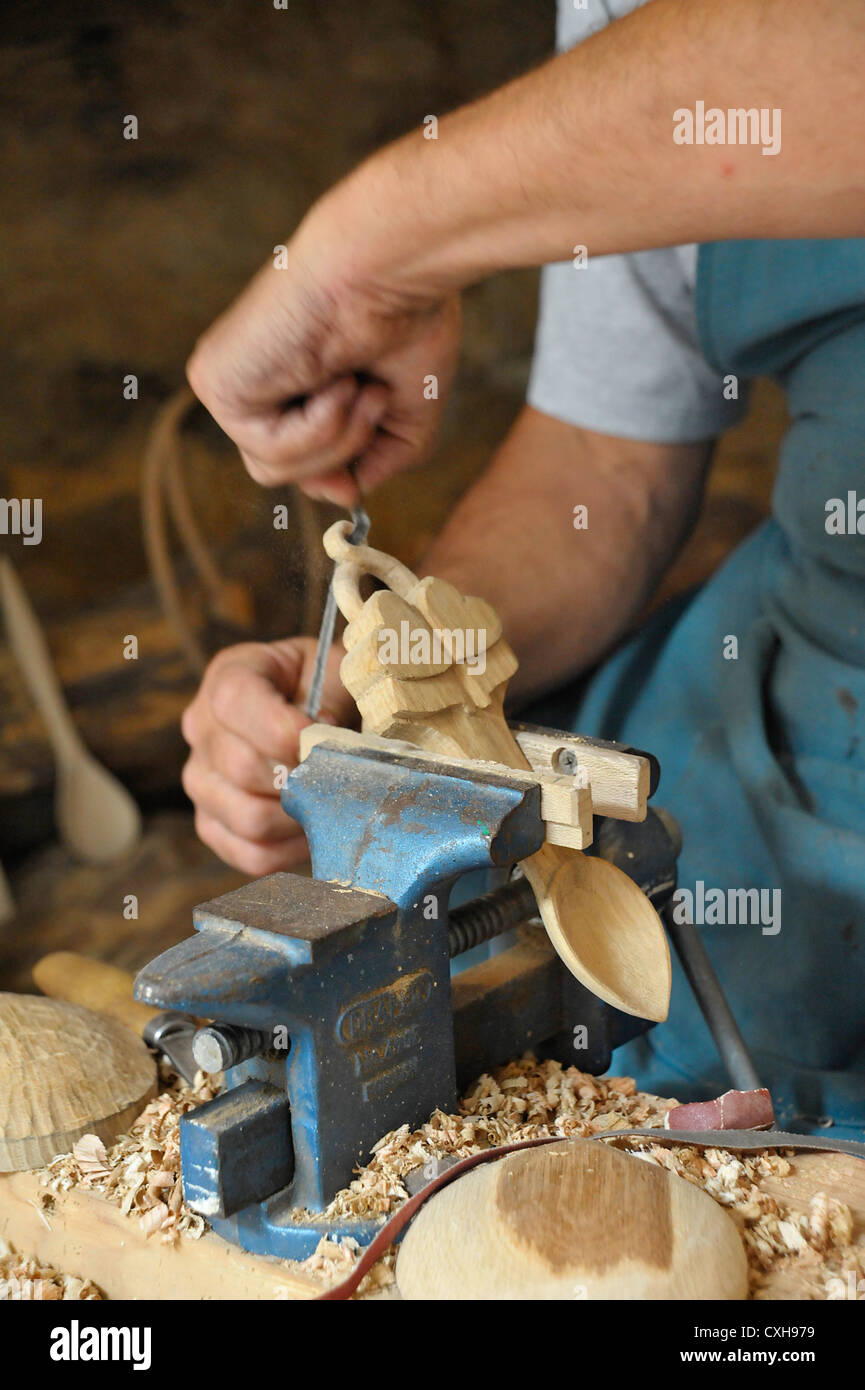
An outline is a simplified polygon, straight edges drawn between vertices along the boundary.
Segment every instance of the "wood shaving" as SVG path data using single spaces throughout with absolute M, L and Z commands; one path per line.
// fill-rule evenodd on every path
M 204 1219 L 184 1204 L 180 1174 L 180 1147 L 179 1124 L 182 1115 L 215 1097 L 221 1088 L 221 1078 L 199 1073 L 192 1088 L 173 1077 L 171 1084 L 145 1107 L 131 1129 L 107 1149 L 96 1135 L 84 1135 L 69 1153 L 56 1157 L 46 1169 L 46 1185 L 50 1192 L 61 1193 L 79 1185 L 98 1192 L 121 1207 L 124 1213 L 137 1215 L 146 1235 L 174 1245 L 181 1236 L 199 1238 L 208 1227 Z
M 82 1172 L 105 1175 L 110 1171 L 105 1147 L 103 1141 L 97 1136 L 90 1134 L 85 1134 L 73 1146 L 72 1154 Z
M 40 1264 L 36 1260 L 23 1257 L 5 1242 L 0 1241 L 0 1301 L 91 1301 L 104 1299 L 104 1295 L 93 1282 L 64 1274 L 50 1266 Z
M 720 1149 L 701 1150 L 690 1146 L 669 1147 L 638 1139 L 620 1141 L 630 1150 L 702 1188 L 728 1211 L 740 1230 L 748 1259 L 751 1297 L 760 1301 L 771 1278 L 792 1270 L 805 1277 L 805 1289 L 814 1300 L 852 1298 L 865 1289 L 858 1281 L 865 1275 L 865 1248 L 854 1244 L 853 1217 L 847 1205 L 818 1191 L 812 1198 L 806 1214 L 760 1189 L 760 1178 L 788 1176 L 795 1161 L 795 1153 L 764 1152 L 736 1154 Z
M 504 1144 L 545 1137 L 581 1137 L 633 1128 L 663 1128 L 665 1113 L 679 1102 L 639 1092 L 632 1077 L 598 1077 L 529 1055 L 480 1076 L 460 1102 L 456 1115 L 437 1110 L 418 1130 L 405 1125 L 381 1138 L 349 1186 L 339 1192 L 323 1214 L 297 1211 L 297 1219 L 326 1221 L 385 1218 L 407 1199 L 405 1178 L 420 1167 L 428 1178 L 435 1176 L 441 1159 L 465 1156 Z M 727 1210 L 740 1229 L 749 1262 L 751 1297 L 760 1299 L 770 1276 L 791 1268 L 806 1275 L 808 1292 L 815 1300 L 860 1297 L 865 1289 L 865 1249 L 854 1243 L 853 1218 L 847 1205 L 819 1191 L 811 1200 L 808 1213 L 792 1208 L 760 1189 L 761 1179 L 787 1176 L 795 1156 L 769 1150 L 738 1155 L 725 1150 L 663 1145 L 644 1139 L 620 1139 L 620 1145 L 703 1189 Z M 138 1217 L 148 1237 L 174 1244 L 180 1237 L 199 1238 L 208 1225 L 184 1204 L 180 1179 L 179 1124 L 181 1116 L 217 1095 L 222 1079 L 199 1074 L 192 1088 L 175 1078 L 144 1110 L 130 1130 L 107 1149 L 95 1135 L 84 1136 L 69 1154 L 58 1156 L 45 1171 L 46 1188 L 59 1194 L 79 1184 L 98 1192 Z M 93 1284 L 40 1267 L 0 1247 L 0 1295 L 5 1297 L 102 1298 Z M 357 1260 L 358 1244 L 350 1238 L 335 1242 L 323 1237 L 313 1255 L 294 1266 L 329 1287 L 346 1276 Z M 385 1296 L 394 1282 L 395 1251 L 391 1248 L 366 1276 L 355 1297 Z
M 350 1274 L 361 1251 L 358 1241 L 346 1236 L 338 1243 L 323 1237 L 313 1254 L 297 1266 L 300 1270 L 322 1281 L 323 1287 L 330 1288 Z M 360 1299 L 377 1295 L 395 1284 L 396 1251 L 392 1246 L 362 1280 L 354 1297 Z

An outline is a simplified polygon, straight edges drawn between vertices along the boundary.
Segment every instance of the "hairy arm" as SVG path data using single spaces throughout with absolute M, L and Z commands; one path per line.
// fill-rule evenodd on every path
M 356 494 L 344 466 L 356 458 L 361 488 L 423 461 L 430 451 L 456 362 L 459 334 L 458 290 L 501 269 L 570 259 L 577 244 L 591 256 L 693 241 L 757 237 L 824 237 L 865 234 L 865 104 L 861 99 L 861 74 L 865 69 L 865 6 L 861 0 L 836 0 L 815 10 L 811 0 L 653 0 L 650 4 L 498 91 L 442 119 L 434 141 L 416 131 L 374 155 L 315 204 L 290 242 L 284 265 L 269 264 L 200 341 L 188 368 L 192 386 L 239 447 L 253 476 L 265 483 L 294 482 L 344 503 Z M 675 113 L 699 102 L 712 109 L 752 108 L 781 113 L 780 150 L 765 156 L 762 144 L 676 144 Z M 436 401 L 423 393 L 430 375 L 440 382 Z
M 442 119 L 435 141 L 411 134 L 376 155 L 352 177 L 364 188 L 366 214 L 354 225 L 352 244 L 363 247 L 368 227 L 389 253 L 396 283 L 413 293 L 459 288 L 502 268 L 570 259 L 574 243 L 586 244 L 590 255 L 717 239 L 858 235 L 865 232 L 865 108 L 861 99 L 865 54 L 865 9 L 860 0 L 838 0 L 816 12 L 809 0 L 656 0 L 489 96 Z M 674 142 L 675 112 L 696 106 L 723 110 L 752 108 L 780 113 L 777 151 L 764 153 L 762 143 L 682 144 Z M 346 197 L 360 210 L 349 179 L 333 196 Z
M 425 558 L 424 571 L 447 578 L 465 592 L 483 595 L 499 609 L 507 636 L 521 663 L 508 693 L 520 700 L 537 695 L 588 668 L 632 625 L 687 536 L 697 512 L 711 449 L 710 443 L 662 444 L 627 440 L 583 430 L 525 406 L 487 471 L 462 499 Z M 574 529 L 574 507 L 586 507 L 586 528 Z

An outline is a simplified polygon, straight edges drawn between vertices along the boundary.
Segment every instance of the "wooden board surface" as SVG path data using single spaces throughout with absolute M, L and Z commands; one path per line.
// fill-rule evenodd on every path
M 288 1263 L 248 1255 L 211 1233 L 197 1241 L 182 1237 L 177 1246 L 161 1245 L 157 1236 L 145 1237 L 136 1216 L 124 1216 L 119 1207 L 82 1187 L 57 1196 L 46 1194 L 50 1210 L 45 1210 L 46 1191 L 37 1173 L 0 1174 L 0 1236 L 20 1252 L 66 1272 L 93 1279 L 110 1298 L 161 1298 L 171 1300 L 244 1298 L 248 1299 L 313 1299 L 323 1285 Z M 856 1239 L 865 1252 L 865 1162 L 846 1155 L 812 1153 L 791 1156 L 792 1172 L 785 1178 L 761 1178 L 759 1187 L 798 1211 L 807 1212 L 812 1197 L 821 1190 L 847 1204 L 854 1215 Z M 805 1300 L 826 1295 L 820 1272 L 792 1257 L 770 1274 L 759 1296 L 769 1301 Z M 376 1297 L 399 1298 L 392 1285 Z
M 0 1237 L 21 1253 L 67 1273 L 90 1279 L 111 1299 L 209 1300 L 214 1299 L 311 1299 L 321 1291 L 322 1285 L 284 1261 L 250 1255 L 209 1232 L 197 1240 L 181 1236 L 175 1246 L 160 1242 L 158 1235 L 145 1236 L 137 1216 L 126 1216 L 117 1205 L 81 1187 L 56 1195 L 46 1191 L 37 1173 L 0 1173 Z

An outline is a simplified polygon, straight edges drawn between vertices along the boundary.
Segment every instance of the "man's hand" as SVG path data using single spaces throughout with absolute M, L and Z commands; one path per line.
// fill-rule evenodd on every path
M 656 0 L 478 102 L 442 118 L 435 140 L 415 131 L 370 158 L 317 202 L 285 249 L 201 339 L 187 369 L 192 388 L 239 447 L 253 478 L 266 484 L 298 482 L 309 492 L 346 505 L 357 498 L 344 466 L 358 458 L 357 480 L 363 489 L 423 460 L 431 447 L 454 371 L 459 337 L 459 290 L 503 269 L 571 259 L 578 243 L 593 257 L 660 246 L 747 237 L 861 236 L 865 207 L 860 155 L 863 142 L 862 64 L 865 51 L 865 11 L 860 0 L 835 0 L 813 24 L 813 6 L 802 0 Z M 724 110 L 749 100 L 784 117 L 783 149 L 772 159 L 759 143 L 681 146 L 674 139 L 674 116 L 689 91 Z
M 245 643 L 221 651 L 209 665 L 197 695 L 183 715 L 182 732 L 192 751 L 183 771 L 183 785 L 196 810 L 197 835 L 225 861 L 254 877 L 289 868 L 306 857 L 306 843 L 300 826 L 282 811 L 277 783 L 279 768 L 296 766 L 300 731 L 310 722 L 302 709 L 314 665 L 316 644 L 313 638 L 300 637 L 271 643 Z M 355 711 L 353 703 L 338 681 L 338 666 L 343 651 L 335 644 L 330 657 L 320 722 L 349 723 Z
M 286 249 L 283 269 L 268 264 L 198 343 L 186 370 L 194 391 L 237 445 L 253 479 L 268 486 L 296 481 L 309 493 L 348 506 L 358 493 L 344 466 L 359 459 L 354 477 L 365 491 L 396 473 L 423 462 L 431 447 L 456 366 L 460 333 L 460 309 L 457 295 L 400 300 L 372 275 L 368 277 L 351 260 L 351 225 L 343 229 L 332 197 L 315 206 Z
M 300 481 L 306 490 L 342 503 L 355 501 L 354 486 L 341 469 L 359 455 L 358 481 L 365 489 L 422 460 L 429 450 L 453 374 L 459 333 L 458 291 L 503 269 L 572 259 L 579 243 L 591 257 L 668 245 L 740 238 L 861 236 L 865 225 L 865 185 L 860 174 L 865 122 L 860 80 L 865 56 L 865 8 L 860 0 L 836 0 L 816 14 L 807 0 L 655 0 L 478 102 L 441 118 L 435 140 L 417 130 L 371 157 L 315 204 L 288 246 L 283 269 L 270 264 L 199 342 L 187 370 L 192 387 L 240 449 L 254 478 L 269 484 Z M 761 142 L 680 145 L 674 138 L 675 115 L 690 92 L 724 111 L 745 105 L 783 115 L 783 145 L 771 159 Z M 437 399 L 423 393 L 431 377 L 437 378 Z

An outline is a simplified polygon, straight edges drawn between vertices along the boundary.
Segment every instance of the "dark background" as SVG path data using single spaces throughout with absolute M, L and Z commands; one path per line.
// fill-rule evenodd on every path
M 183 384 L 183 366 L 195 338 L 293 229 L 314 197 L 378 144 L 505 81 L 552 51 L 554 0 L 502 4 L 487 0 L 331 0 L 273 9 L 272 0 L 164 0 L 50 4 L 6 0 L 0 20 L 0 156 L 3 172 L 0 260 L 4 266 L 1 497 L 42 497 L 45 535 L 38 547 L 0 536 L 42 620 L 72 710 L 89 747 L 121 776 L 153 817 L 135 880 L 151 886 L 147 921 L 117 926 L 117 898 L 131 877 L 72 866 L 52 840 L 53 759 L 39 718 L 8 652 L 0 645 L 0 856 L 13 878 L 23 913 L 11 940 L 71 944 L 130 963 L 149 956 L 154 937 L 185 935 L 188 904 L 234 881 L 194 840 L 178 783 L 184 753 L 176 723 L 197 682 L 153 589 L 141 537 L 140 466 L 156 410 Z M 392 482 L 372 500 L 376 544 L 414 562 L 452 504 L 485 463 L 521 404 L 533 339 L 537 276 L 524 272 L 502 276 L 467 293 L 464 357 L 438 454 L 427 470 Z M 318 598 L 309 530 L 273 531 L 273 501 L 247 478 L 231 445 L 198 409 L 183 432 L 186 468 L 195 514 L 225 573 L 242 579 L 254 603 L 247 622 L 231 624 L 209 612 L 182 557 L 176 562 L 191 618 L 208 652 L 241 637 L 315 630 Z M 751 419 L 724 446 L 701 526 L 665 591 L 702 577 L 765 510 L 782 412 L 776 392 L 759 390 Z M 122 661 L 123 636 L 139 636 L 140 660 Z M 123 377 L 138 376 L 139 400 L 123 400 Z M 123 117 L 138 116 L 139 139 L 123 139 Z M 330 515 L 320 507 L 312 517 L 312 542 Z

